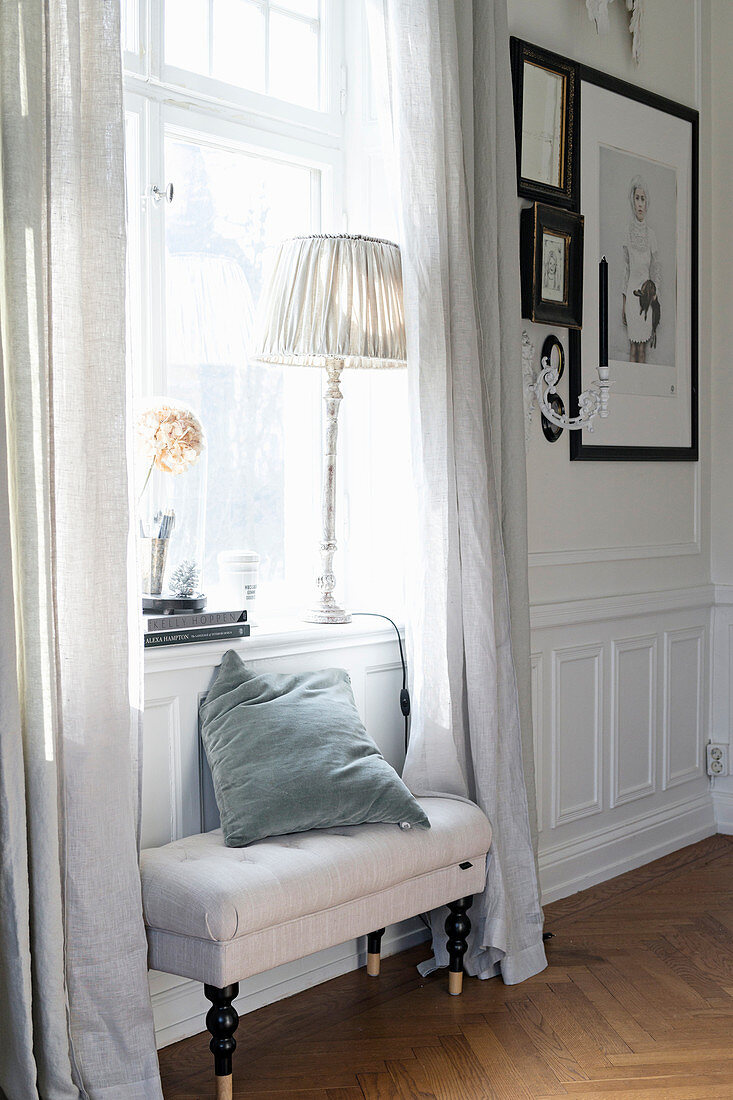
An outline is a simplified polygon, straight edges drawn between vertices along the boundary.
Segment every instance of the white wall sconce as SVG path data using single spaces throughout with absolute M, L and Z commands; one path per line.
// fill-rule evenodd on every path
M 604 256 L 599 263 L 599 354 L 598 377 L 578 397 L 578 416 L 571 417 L 566 414 L 562 400 L 557 392 L 557 385 L 564 372 L 564 349 L 555 335 L 549 335 L 543 343 L 540 370 L 535 374 L 533 361 L 534 349 L 525 330 L 523 334 L 523 373 L 525 389 L 525 407 L 527 424 L 531 423 L 533 407 L 536 402 L 541 412 L 543 433 L 549 442 L 556 442 L 564 429 L 577 430 L 585 428 L 592 432 L 596 415 L 604 419 L 609 415 L 609 394 L 610 386 L 608 362 L 608 265 Z

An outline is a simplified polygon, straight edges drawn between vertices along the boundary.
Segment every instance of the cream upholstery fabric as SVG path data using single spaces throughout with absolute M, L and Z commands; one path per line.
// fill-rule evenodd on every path
M 241 850 L 225 847 L 220 829 L 142 852 L 143 899 L 150 948 L 149 964 L 152 968 L 222 986 L 483 889 L 492 830 L 484 814 L 471 803 L 449 798 L 426 798 L 418 800 L 431 821 L 431 831 L 402 830 L 392 825 L 377 824 L 313 831 L 260 841 Z

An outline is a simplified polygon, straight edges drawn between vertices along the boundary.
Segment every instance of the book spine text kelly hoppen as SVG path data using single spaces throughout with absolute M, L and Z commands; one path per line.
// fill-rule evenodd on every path
M 247 610 L 238 610 L 236 611 L 225 611 L 190 613 L 186 613 L 157 617 L 148 617 L 145 622 L 145 633 L 151 633 L 161 631 L 180 630 L 208 626 L 221 626 L 245 623 L 247 619 Z

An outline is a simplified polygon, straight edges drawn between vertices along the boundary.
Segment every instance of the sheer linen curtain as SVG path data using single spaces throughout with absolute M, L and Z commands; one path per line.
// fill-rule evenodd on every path
M 522 737 L 524 772 L 532 837 L 536 852 L 537 826 L 534 748 L 531 697 L 531 651 L 528 576 L 527 498 L 524 397 L 522 380 L 516 366 L 521 337 L 519 298 L 519 244 L 518 221 L 511 213 L 516 210 L 516 164 L 506 2 L 488 3 L 472 0 L 473 78 L 474 187 L 473 195 L 474 259 L 481 363 L 488 394 L 489 435 L 507 572 L 512 650 L 517 680 Z
M 130 700 L 136 670 L 128 642 L 128 487 L 126 467 L 125 258 L 122 88 L 118 5 L 112 0 L 84 4 L 74 0 L 21 3 L 0 3 L 0 107 L 2 228 L 0 232 L 0 339 L 4 412 L 0 437 L 0 538 L 4 567 L 0 572 L 0 875 L 0 1094 L 7 1100 L 157 1100 L 161 1097 L 148 988 L 137 854 L 139 715 Z
M 503 281 L 482 278 L 481 326 L 506 334 L 502 339 L 480 340 L 464 164 L 455 6 L 444 0 L 369 0 L 370 39 L 377 86 L 388 89 L 387 120 L 394 158 L 393 173 L 398 189 L 408 354 L 413 475 L 417 491 L 415 587 L 409 600 L 408 634 L 413 682 L 413 722 L 404 778 L 415 793 L 444 793 L 476 800 L 495 828 L 485 891 L 468 912 L 473 925 L 466 961 L 468 971 L 485 979 L 500 973 L 506 983 L 517 983 L 546 967 L 532 836 L 523 769 L 518 694 L 513 660 L 506 569 L 493 457 L 502 417 L 489 409 L 491 373 L 499 369 L 521 375 L 518 279 L 511 295 Z M 499 192 L 499 173 L 494 173 L 493 203 L 503 209 L 506 220 L 516 218 L 516 195 Z M 443 912 L 432 913 L 436 962 L 448 963 L 442 935 Z M 483 7 L 498 10 L 504 0 L 480 0 Z M 510 112 L 496 122 L 506 130 L 512 125 Z M 509 55 L 507 33 L 495 46 Z M 492 246 L 485 233 L 482 247 Z

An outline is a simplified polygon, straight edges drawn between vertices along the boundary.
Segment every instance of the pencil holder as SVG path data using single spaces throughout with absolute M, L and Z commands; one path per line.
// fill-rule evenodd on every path
M 158 595 L 162 594 L 168 548 L 170 538 L 141 538 L 142 589 L 144 594 L 153 595 Z

